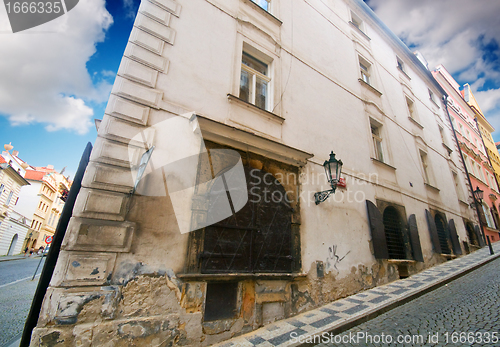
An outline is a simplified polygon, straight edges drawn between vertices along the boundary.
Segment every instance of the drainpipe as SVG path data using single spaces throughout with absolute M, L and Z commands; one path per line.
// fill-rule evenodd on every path
M 465 170 L 471 194 L 475 203 L 477 216 L 483 239 L 483 240 L 486 245 L 486 239 L 484 229 L 481 220 L 479 212 L 479 203 L 476 199 L 474 195 L 474 190 L 470 178 L 469 173 L 467 169 L 461 148 L 451 118 L 447 105 L 447 100 L 448 96 L 443 96 L 443 101 L 445 108 L 453 133 L 459 152 L 462 163 Z

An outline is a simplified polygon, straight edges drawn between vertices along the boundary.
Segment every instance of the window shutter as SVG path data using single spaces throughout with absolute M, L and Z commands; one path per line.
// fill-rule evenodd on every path
M 441 247 L 439 241 L 439 239 L 436 226 L 434 219 L 429 211 L 426 208 L 425 212 L 429 230 L 434 250 L 436 253 L 441 254 Z
M 410 242 L 412 247 L 414 260 L 421 262 L 424 262 L 418 231 L 417 223 L 415 214 L 411 214 L 409 218 L 408 225 L 409 223 L 410 238 Z
M 382 215 L 376 206 L 370 201 L 366 200 L 370 227 L 371 231 L 372 241 L 374 251 L 374 255 L 376 259 L 388 259 L 388 251 L 385 234 Z
M 480 247 L 484 247 L 486 244 L 482 234 L 478 225 L 475 225 L 474 230 L 477 236 L 478 242 L 479 240 L 479 245 Z
M 453 253 L 456 255 L 460 255 L 462 254 L 462 250 L 460 246 L 459 240 L 454 221 L 455 220 L 451 219 L 449 221 L 449 229 L 452 243 Z

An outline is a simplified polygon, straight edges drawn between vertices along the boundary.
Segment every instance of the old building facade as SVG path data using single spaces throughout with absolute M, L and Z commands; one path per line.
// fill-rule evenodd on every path
M 465 225 L 477 225 L 469 200 L 466 176 L 441 97 L 446 94 L 423 64 L 396 38 L 361 0 L 302 1 L 288 0 L 143 0 L 127 45 L 64 241 L 62 249 L 32 340 L 33 347 L 52 340 L 64 345 L 76 344 L 89 345 L 209 345 L 362 290 L 405 277 L 464 253 L 471 241 Z M 332 150 L 343 163 L 343 181 L 326 201 L 316 204 L 313 194 L 329 189 L 323 166 Z
M 64 205 L 64 196 L 69 191 L 71 184 L 68 178 L 56 171 L 50 164 L 48 167 L 30 167 L 27 169 L 24 177 L 31 185 L 22 191 L 19 196 L 19 201 L 16 207 L 16 211 L 21 214 L 31 219 L 29 236 L 26 242 L 26 247 L 37 249 L 48 246 L 45 241 L 48 236 L 53 236 Z
M 10 152 L 12 145 L 5 145 L 5 150 L 0 157 L 0 255 L 10 255 L 19 254 L 22 250 L 23 242 L 27 234 L 29 226 L 28 221 L 24 216 L 20 215 L 13 210 L 18 201 L 18 197 L 22 187 L 30 184 L 22 177 L 24 169 L 17 164 L 13 159 Z
M 444 67 L 440 64 L 433 73 L 436 79 L 448 93 L 448 105 L 447 109 L 451 117 L 465 165 L 471 182 L 472 190 L 476 190 L 478 188 L 483 191 L 483 197 L 482 201 L 478 201 L 480 220 L 485 236 L 489 236 L 492 242 L 499 241 L 498 228 L 500 222 L 497 208 L 495 202 L 498 197 L 498 190 L 494 172 L 488 156 L 487 150 L 483 142 L 483 138 L 479 128 L 480 123 L 476 121 L 478 115 L 474 108 L 470 106 L 463 97 L 458 84 Z M 476 234 L 472 232 L 472 224 L 466 224 L 471 238 Z M 483 128 L 492 126 L 484 119 L 480 121 L 484 124 Z M 476 240 L 474 243 L 479 246 L 481 240 Z M 472 206 L 476 206 L 473 202 Z
M 489 193 L 489 197 L 491 202 L 491 206 L 490 210 L 496 223 L 497 232 L 500 228 L 500 224 L 498 218 L 499 205 L 500 201 L 497 201 L 500 195 L 499 192 L 498 183 L 500 180 L 500 156 L 493 139 L 492 134 L 495 130 L 493 126 L 488 121 L 482 112 L 480 107 L 472 92 L 471 88 L 469 84 L 465 84 L 461 92 L 464 99 L 475 113 L 476 124 L 481 135 L 483 144 L 485 148 L 488 160 L 485 164 L 489 169 L 493 173 L 494 177 L 489 177 L 489 181 L 492 192 Z M 497 235 L 494 235 L 498 241 Z

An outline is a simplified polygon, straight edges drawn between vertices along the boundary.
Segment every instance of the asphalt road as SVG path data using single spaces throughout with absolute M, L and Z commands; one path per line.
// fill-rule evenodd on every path
M 25 259 L 0 262 L 0 346 L 6 344 L 12 339 L 22 333 L 25 321 L 30 309 L 32 299 L 36 289 L 40 272 L 45 260 L 44 258 L 34 281 L 31 280 L 40 258 L 27 258 Z
M 450 283 L 406 304 L 396 308 L 376 318 L 337 335 L 325 337 L 322 341 L 327 343 L 316 345 L 321 347 L 332 346 L 500 346 L 500 258 Z
M 0 286 L 10 283 L 23 278 L 32 277 L 39 262 L 41 258 L 37 257 L 27 257 L 23 259 L 7 261 L 0 262 Z M 42 268 L 45 261 L 45 256 L 40 267 L 37 273 L 38 274 L 40 273 Z

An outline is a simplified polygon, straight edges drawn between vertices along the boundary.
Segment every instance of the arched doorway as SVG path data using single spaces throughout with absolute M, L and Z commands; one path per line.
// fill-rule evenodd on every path
M 395 208 L 390 206 L 384 210 L 383 217 L 383 221 L 387 245 L 388 249 L 388 253 L 389 259 L 406 259 L 405 248 L 403 238 L 401 220 L 399 214 Z
M 451 250 L 448 241 L 449 237 L 446 228 L 446 224 L 442 216 L 438 214 L 436 214 L 435 218 L 435 222 L 438 236 L 439 242 L 441 248 L 441 252 L 444 254 L 451 254 Z
M 230 217 L 205 228 L 203 240 L 203 250 L 200 255 L 202 273 L 233 273 L 237 272 L 252 273 L 260 272 L 275 273 L 292 273 L 293 262 L 291 232 L 291 218 L 293 210 L 287 202 L 287 198 L 285 190 L 272 174 L 253 168 L 245 167 L 245 174 L 247 182 L 248 201 L 244 207 Z M 216 200 L 208 208 L 208 215 L 216 214 L 218 209 Z
M 18 234 L 15 234 L 12 239 L 11 241 L 7 255 L 13 255 L 13 253 L 15 249 L 18 239 Z

